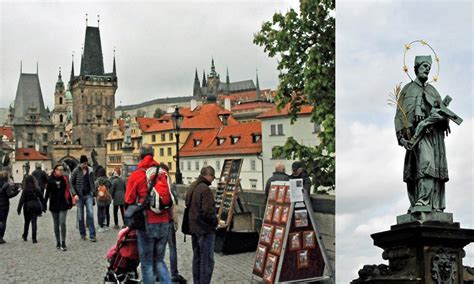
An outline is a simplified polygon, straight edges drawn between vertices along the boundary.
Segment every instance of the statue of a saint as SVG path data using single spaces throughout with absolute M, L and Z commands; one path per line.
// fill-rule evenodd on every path
M 459 124 L 462 120 L 446 108 L 451 99 L 448 95 L 443 101 L 437 90 L 427 82 L 432 63 L 431 56 L 416 56 L 414 69 L 417 78 L 403 87 L 397 99 L 397 111 L 395 117 L 395 126 L 398 143 L 407 150 L 404 165 L 403 179 L 406 183 L 410 205 L 408 212 L 428 212 L 435 211 L 442 212 L 445 208 L 445 184 L 449 179 L 444 138 L 450 133 L 449 118 Z
M 131 146 L 131 118 L 128 114 L 125 120 L 124 138 L 124 146 Z

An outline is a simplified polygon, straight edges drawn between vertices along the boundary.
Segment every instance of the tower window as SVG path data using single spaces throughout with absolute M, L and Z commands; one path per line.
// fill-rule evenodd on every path
M 62 123 L 63 123 L 63 116 L 61 113 L 59 116 L 59 122 Z
M 59 97 L 59 104 L 62 105 L 63 103 L 63 98 L 61 97 Z

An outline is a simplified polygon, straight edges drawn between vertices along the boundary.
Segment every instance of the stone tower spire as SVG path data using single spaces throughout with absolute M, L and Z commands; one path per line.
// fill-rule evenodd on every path
M 203 70 L 203 74 L 202 83 L 202 87 L 207 87 L 206 76 L 204 68 Z
M 200 99 L 201 97 L 201 89 L 199 80 L 198 75 L 197 69 L 196 67 L 195 74 L 193 90 L 193 97 L 196 98 Z

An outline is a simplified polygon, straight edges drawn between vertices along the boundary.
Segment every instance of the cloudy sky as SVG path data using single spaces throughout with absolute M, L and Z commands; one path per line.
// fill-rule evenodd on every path
M 451 106 L 464 120 L 460 127 L 451 122 L 452 135 L 446 138 L 447 155 L 450 177 L 446 187 L 447 212 L 453 212 L 455 221 L 461 222 L 462 227 L 474 228 L 473 140 L 473 43 L 473 4 L 469 2 L 431 1 L 337 1 L 337 55 L 336 59 L 337 153 L 337 217 L 336 221 L 337 283 L 348 283 L 357 277 L 357 271 L 365 264 L 387 264 L 381 257 L 382 250 L 374 246 L 370 234 L 387 230 L 396 222 L 396 216 L 405 213 L 409 204 L 405 185 L 402 181 L 404 150 L 397 145 L 393 127 L 394 109 L 387 105 L 388 94 L 399 81 L 405 84 L 410 81 L 402 71 L 404 44 L 417 39 L 425 39 L 435 49 L 441 60 L 440 81 L 434 84 L 442 96 L 449 94 L 453 99 Z M 412 71 L 414 54 L 429 54 L 429 49 L 415 49 L 407 58 L 407 64 Z M 466 251 L 468 256 L 464 260 L 465 264 L 474 266 L 474 246 L 470 245 Z
M 211 60 L 214 56 L 217 71 L 223 80 L 228 66 L 231 81 L 254 79 L 257 67 L 261 88 L 277 88 L 276 59 L 269 59 L 262 48 L 252 43 L 254 33 L 258 31 L 264 21 L 270 20 L 275 11 L 285 12 L 290 7 L 298 8 L 298 1 L 150 1 L 110 1 L 99 3 L 88 1 L 66 1 L 45 3 L 1 0 L 0 5 L 0 96 L 0 107 L 5 107 L 14 101 L 20 70 L 20 61 L 23 60 L 23 73 L 35 73 L 37 60 L 39 64 L 39 76 L 45 103 L 52 108 L 54 90 L 59 67 L 62 67 L 63 79 L 70 78 L 71 56 L 74 50 L 76 75 L 79 71 L 81 50 L 85 34 L 85 14 L 88 13 L 88 25 L 97 26 L 97 14 L 100 14 L 100 24 L 102 48 L 106 73 L 112 70 L 113 50 L 115 46 L 119 83 L 116 95 L 116 104 L 131 104 L 162 97 L 191 96 L 196 67 L 201 81 L 203 69 L 209 72 Z

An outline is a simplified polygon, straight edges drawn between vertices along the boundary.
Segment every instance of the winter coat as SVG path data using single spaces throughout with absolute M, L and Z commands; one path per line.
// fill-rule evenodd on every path
M 107 177 L 103 176 L 100 177 L 99 176 L 95 182 L 95 190 L 97 193 L 99 185 L 105 185 L 107 189 L 108 194 L 108 198 L 107 201 L 102 201 L 97 198 L 97 206 L 106 206 L 111 204 L 112 197 L 110 192 L 112 184 L 111 183 Z
M 138 202 L 143 203 L 147 194 L 148 186 L 147 188 L 146 171 L 147 169 L 153 166 L 157 166 L 159 164 L 155 161 L 154 161 L 152 156 L 147 155 L 140 162 L 137 167 L 137 170 L 131 173 L 127 183 L 125 195 L 125 204 L 135 204 L 138 196 Z M 151 224 L 155 223 L 168 223 L 170 220 L 170 214 L 169 210 L 164 210 L 159 214 L 154 213 L 152 210 L 148 209 L 146 210 L 147 222 Z
M 49 199 L 49 211 L 54 212 L 64 211 L 68 210 L 72 208 L 72 195 L 67 193 L 67 185 L 68 181 L 66 176 L 56 176 L 52 173 L 48 178 L 46 189 L 45 199 L 44 202 L 45 206 Z
M 265 188 L 265 194 L 268 198 L 268 195 L 271 185 L 272 182 L 279 181 L 289 181 L 290 179 L 290 178 L 286 173 L 282 172 L 274 172 L 272 176 L 267 180 Z
M 218 222 L 215 210 L 215 203 L 213 194 L 209 187 L 211 183 L 201 176 L 199 176 L 191 185 L 186 195 L 186 206 L 189 211 L 189 228 L 192 235 L 201 235 L 210 233 L 214 233 Z
M 120 177 L 116 176 L 112 176 L 110 180 L 111 180 L 111 184 L 112 184 L 110 192 L 113 200 L 113 205 L 115 206 L 124 205 L 125 203 L 124 198 L 125 200 L 125 195 L 126 185 L 124 180 Z
M 83 195 L 84 181 L 84 177 L 82 169 L 79 166 L 75 168 L 71 174 L 70 185 L 71 192 L 73 196 L 77 195 L 80 197 L 84 196 Z M 89 193 L 94 197 L 96 193 L 95 189 L 96 190 L 94 183 L 94 175 L 92 167 L 88 167 L 88 171 L 90 187 L 91 192 Z
M 44 171 L 40 169 L 36 169 L 30 174 L 35 177 L 39 187 L 41 190 L 43 192 L 48 181 L 48 176 L 45 171 Z
M 18 214 L 20 214 L 22 209 L 23 209 L 24 216 L 25 215 L 35 215 L 37 216 L 42 214 L 38 213 L 30 212 L 28 207 L 27 205 L 29 201 L 40 201 L 43 206 L 45 204 L 44 199 L 42 195 L 41 190 L 38 186 L 33 188 L 24 188 L 21 195 L 17 210 Z M 42 210 L 45 211 L 45 209 Z
M 9 199 L 15 197 L 19 192 L 18 187 L 14 185 L 9 183 L 8 180 L 4 180 L 0 181 L 0 210 L 8 210 L 10 204 Z

